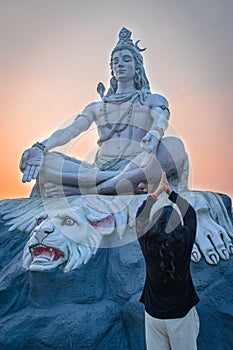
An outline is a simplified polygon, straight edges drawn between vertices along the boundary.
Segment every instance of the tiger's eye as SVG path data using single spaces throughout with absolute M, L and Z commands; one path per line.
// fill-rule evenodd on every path
M 64 225 L 71 226 L 75 224 L 75 222 L 72 218 L 68 217 L 65 217 L 62 221 L 62 225 Z

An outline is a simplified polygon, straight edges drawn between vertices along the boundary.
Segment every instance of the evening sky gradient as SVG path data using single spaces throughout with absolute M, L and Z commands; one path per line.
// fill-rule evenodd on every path
M 190 160 L 191 171 L 190 188 L 197 190 L 206 190 L 225 193 L 233 197 L 232 165 L 233 123 L 233 76 L 232 72 L 233 54 L 232 36 L 233 32 L 233 0 L 227 0 L 165 1 L 149 0 L 84 1 L 76 0 L 0 0 L 0 42 L 1 46 L 0 65 L 0 94 L 1 142 L 0 155 L 1 159 L 0 198 L 28 197 L 32 184 L 22 184 L 18 164 L 23 151 L 37 141 L 42 141 L 59 127 L 71 121 L 88 103 L 99 99 L 96 90 L 97 82 L 102 81 L 108 88 L 110 76 L 109 61 L 111 51 L 117 42 L 119 30 L 124 26 L 131 29 L 133 41 L 140 39 L 140 46 L 148 49 L 143 53 L 145 67 L 152 91 L 166 96 L 169 102 L 171 113 L 169 133 L 175 133 L 184 141 Z M 87 133 L 87 137 L 80 137 L 77 143 L 65 150 L 76 157 L 90 160 L 96 151 L 96 129 Z

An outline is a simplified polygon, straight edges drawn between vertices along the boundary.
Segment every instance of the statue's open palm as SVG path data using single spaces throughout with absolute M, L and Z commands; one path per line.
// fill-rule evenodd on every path
M 23 173 L 22 182 L 29 182 L 33 179 L 36 179 L 39 173 L 40 169 L 43 159 L 43 151 L 37 147 L 30 147 L 32 148 L 26 150 L 23 154 L 21 158 L 20 165 L 20 169 Z

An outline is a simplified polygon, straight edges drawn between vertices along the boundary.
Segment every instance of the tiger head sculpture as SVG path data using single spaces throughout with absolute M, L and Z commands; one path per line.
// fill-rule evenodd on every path
M 7 225 L 10 225 L 9 232 L 16 228 L 19 230 L 31 234 L 24 248 L 23 255 L 23 265 L 27 270 L 34 271 L 49 271 L 61 266 L 65 272 L 79 268 L 82 264 L 86 264 L 91 258 L 97 252 L 98 248 L 106 248 L 126 244 L 135 239 L 135 234 L 132 228 L 132 234 L 125 235 L 125 231 L 130 232 L 130 227 L 134 227 L 134 210 L 132 206 L 132 213 L 130 213 L 128 199 L 126 203 L 124 198 L 113 200 L 111 197 L 85 196 L 85 198 L 79 197 L 71 197 L 67 199 L 46 200 L 36 199 L 26 199 L 10 201 L 4 201 L 4 210 L 6 213 L 3 217 L 7 219 Z

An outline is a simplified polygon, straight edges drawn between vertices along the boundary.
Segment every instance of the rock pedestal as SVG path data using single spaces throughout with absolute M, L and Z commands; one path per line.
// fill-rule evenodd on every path
M 145 350 L 144 323 L 144 307 L 138 300 L 144 283 L 145 271 L 144 261 L 138 243 L 134 242 L 121 247 L 108 249 L 100 249 L 90 262 L 79 269 L 66 273 L 60 268 L 51 272 L 30 272 L 23 269 L 22 264 L 23 248 L 29 236 L 19 231 L 8 232 L 6 227 L 1 224 L 0 231 L 0 240 L 1 244 L 0 257 L 0 350 L 7 350 L 54 350 L 101 350 Z M 207 265 L 203 258 L 198 264 L 192 263 L 192 274 L 200 300 L 197 309 L 200 316 L 201 326 L 198 342 L 199 350 L 217 350 L 221 349 L 229 350 L 233 348 L 232 332 L 233 316 L 233 258 L 226 262 L 222 261 L 215 267 Z

